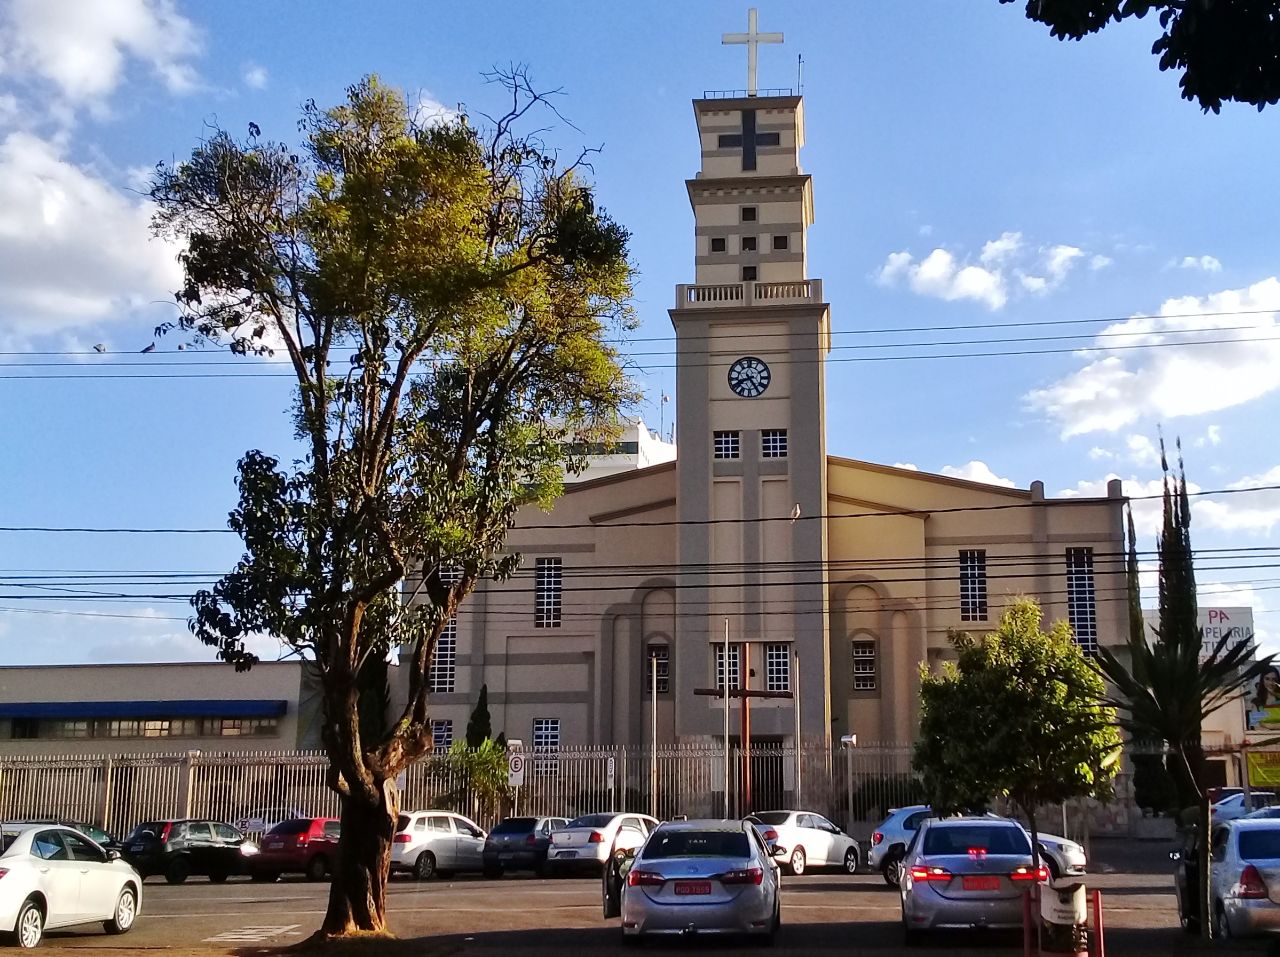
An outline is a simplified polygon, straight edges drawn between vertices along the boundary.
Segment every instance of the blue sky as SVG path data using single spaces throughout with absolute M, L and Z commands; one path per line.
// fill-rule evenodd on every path
M 761 86 L 792 86 L 803 54 L 808 141 L 802 163 L 815 177 L 817 222 L 810 235 L 810 274 L 824 279 L 837 337 L 827 380 L 830 452 L 1022 486 L 1041 478 L 1049 492 L 1097 493 L 1116 475 L 1135 496 L 1154 491 L 1156 425 L 1183 438 L 1191 483 L 1204 490 L 1280 484 L 1278 278 L 1277 114 L 1229 105 L 1216 117 L 1179 98 L 1176 75 L 1159 72 L 1149 51 L 1156 23 L 1132 22 L 1080 43 L 1062 44 L 997 0 L 759 3 L 761 29 L 785 31 L 786 45 L 761 49 Z M 416 97 L 480 112 L 500 109 L 500 97 L 481 75 L 495 64 L 525 62 L 542 88 L 562 88 L 561 110 L 576 125 L 550 134 L 566 150 L 601 145 L 594 169 L 601 202 L 632 231 L 641 328 L 632 347 L 649 403 L 641 412 L 656 426 L 658 395 L 674 393 L 669 308 L 675 284 L 692 280 L 692 223 L 683 182 L 699 165 L 690 100 L 705 90 L 743 86 L 745 53 L 719 44 L 720 33 L 745 29 L 746 5 L 724 2 L 617 4 L 569 2 L 314 4 L 140 0 L 0 0 L 0 351 L 1 379 L 6 454 L 0 458 L 0 526 L 221 527 L 234 500 L 234 461 L 249 447 L 288 454 L 287 379 L 185 378 L 214 356 L 132 353 L 148 345 L 178 276 L 171 249 L 148 239 L 141 189 L 156 161 L 182 158 L 214 122 L 240 133 L 255 121 L 269 138 L 293 138 L 300 102 L 334 103 L 359 76 L 373 71 Z M 8 663 L 199 658 L 208 654 L 184 633 L 185 604 L 152 598 L 106 601 L 29 586 L 0 586 L 0 656 Z M 153 571 L 211 577 L 236 559 L 231 535 L 0 534 L 0 575 Z M 1267 548 L 1280 518 L 1280 492 L 1198 498 L 1194 539 L 1203 548 Z M 1252 604 L 1263 639 L 1280 638 L 1279 572 L 1265 550 L 1239 568 L 1202 569 L 1202 604 Z M 1039 355 L 903 360 L 904 353 L 1052 350 Z M 980 338 L 1011 342 L 926 349 L 902 344 Z M 1138 507 L 1143 548 L 1153 547 L 1155 508 Z M 966 325 L 994 328 L 871 335 L 866 331 Z M 1121 343 L 1145 348 L 1072 354 L 1074 347 Z M 171 595 L 183 588 L 168 582 L 127 591 Z M 77 378 L 84 373 L 139 373 L 147 378 Z M 100 342 L 112 355 L 77 356 Z M 1217 345 L 1144 346 L 1218 339 Z

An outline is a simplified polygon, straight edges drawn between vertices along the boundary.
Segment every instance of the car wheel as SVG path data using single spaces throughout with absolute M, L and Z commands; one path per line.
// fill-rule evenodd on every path
M 414 864 L 413 873 L 416 880 L 421 881 L 427 880 L 434 876 L 436 872 L 436 861 L 434 855 L 428 851 L 424 851 L 418 855 Z
M 639 934 L 629 935 L 624 932 L 622 936 L 622 943 L 624 947 L 635 948 L 641 947 L 642 939 Z
M 1042 856 L 1048 870 L 1051 880 L 1055 882 L 1061 878 L 1061 870 L 1055 858 L 1049 855 L 1045 854 Z
M 843 867 L 846 874 L 852 875 L 858 872 L 860 862 L 857 848 L 851 846 L 846 851 L 844 857 Z
M 133 925 L 137 914 L 137 892 L 131 887 L 125 887 L 120 894 L 112 918 L 103 924 L 106 933 L 116 935 L 127 933 Z
M 796 847 L 789 858 L 788 865 L 791 874 L 798 876 L 804 874 L 806 867 L 806 856 L 803 847 Z
M 211 883 L 220 884 L 225 883 L 228 878 L 228 873 L 224 871 L 211 872 L 208 876 Z
M 19 911 L 15 925 L 14 935 L 17 946 L 24 949 L 30 949 L 38 946 L 43 936 L 44 922 L 44 915 L 38 903 L 33 899 L 28 899 L 23 904 Z
M 1233 936 L 1228 918 L 1224 907 L 1220 901 L 1215 905 L 1215 924 L 1216 936 L 1222 940 L 1231 940 Z
M 171 861 L 166 869 L 165 876 L 166 881 L 171 884 L 181 884 L 185 882 L 190 875 L 190 866 L 188 861 L 184 858 L 179 857 Z
M 882 863 L 881 871 L 885 883 L 892 887 L 900 887 L 902 859 L 902 855 L 899 851 L 889 853 Z
M 328 871 L 328 863 L 326 858 L 322 855 L 316 855 L 309 860 L 305 872 L 307 879 L 314 882 L 323 881 L 327 875 Z
M 483 876 L 488 879 L 498 879 L 502 877 L 504 873 L 504 869 L 499 865 L 484 865 L 482 872 Z

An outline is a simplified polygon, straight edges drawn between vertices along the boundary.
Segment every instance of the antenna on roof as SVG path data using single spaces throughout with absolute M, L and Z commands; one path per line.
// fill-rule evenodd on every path
M 798 54 L 797 77 L 797 95 L 802 95 L 803 91 L 803 56 Z

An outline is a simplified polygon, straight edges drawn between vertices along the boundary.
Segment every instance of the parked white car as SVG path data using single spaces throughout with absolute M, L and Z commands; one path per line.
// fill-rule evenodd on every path
M 1252 791 L 1247 802 L 1243 793 L 1232 794 L 1211 806 L 1211 821 L 1214 825 L 1226 823 L 1246 816 L 1254 811 L 1276 805 L 1276 796 L 1273 792 L 1259 791 Z
M 564 827 L 552 833 L 546 861 L 546 873 L 552 876 L 572 869 L 592 869 L 599 873 L 612 854 L 621 849 L 634 850 L 643 845 L 651 831 L 659 825 L 658 821 L 646 815 L 627 813 L 601 813 L 581 816 L 571 821 Z
M 448 877 L 458 871 L 482 872 L 483 868 L 483 850 L 487 834 L 472 821 L 461 815 L 446 811 L 418 811 L 402 813 L 399 817 L 392 845 L 391 872 L 410 872 L 419 880 L 426 880 L 434 876 Z
M 772 827 L 777 831 L 774 853 L 790 873 L 800 875 L 810 867 L 838 867 L 848 874 L 855 874 L 861 865 L 862 853 L 857 842 L 821 814 L 809 811 L 780 810 L 756 812 L 747 818 Z
M 101 922 L 107 933 L 122 934 L 130 930 L 141 910 L 141 878 L 115 851 L 106 851 L 82 834 L 69 828 L 44 824 L 6 823 L 0 827 L 0 930 L 12 933 L 19 947 L 32 948 L 38 946 L 46 929 Z

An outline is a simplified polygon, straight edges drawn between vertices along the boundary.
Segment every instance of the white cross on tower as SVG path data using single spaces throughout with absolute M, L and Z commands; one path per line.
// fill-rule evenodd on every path
M 762 43 L 773 43 L 780 44 L 784 42 L 783 33 L 759 33 L 757 29 L 757 8 L 748 8 L 748 31 L 744 33 L 726 33 L 722 35 L 722 44 L 746 44 L 748 49 L 748 73 L 747 96 L 757 95 L 757 57 L 758 45 Z

